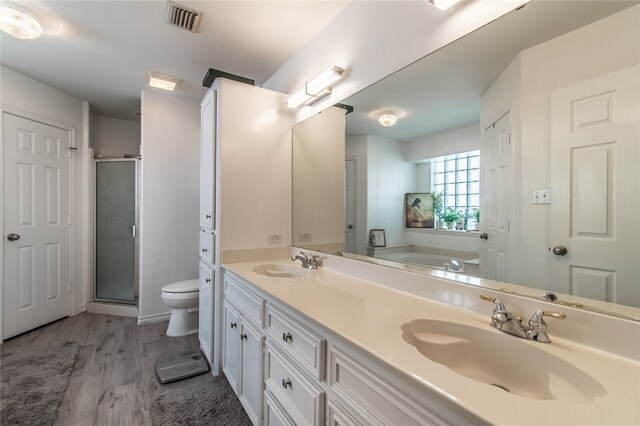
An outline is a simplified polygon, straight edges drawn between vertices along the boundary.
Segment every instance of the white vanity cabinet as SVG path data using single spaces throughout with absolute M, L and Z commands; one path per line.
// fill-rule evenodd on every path
M 210 364 L 213 376 L 221 373 L 223 327 L 224 277 L 220 266 L 224 251 L 247 247 L 285 247 L 290 241 L 289 221 L 290 167 L 263 167 L 266 159 L 276 164 L 289 164 L 291 160 L 291 144 L 292 110 L 286 107 L 286 95 L 246 84 L 221 78 L 216 79 L 201 102 L 200 227 L 200 244 L 198 257 L 212 268 L 212 294 L 203 301 L 200 307 L 200 327 L 213 328 L 213 334 L 200 336 L 200 344 Z M 236 299 L 235 305 L 243 315 L 247 314 L 242 303 Z M 274 244 L 269 236 L 279 236 L 280 244 Z M 262 319 L 258 326 L 263 329 Z
M 260 425 L 262 418 L 263 390 L 263 350 L 265 338 L 262 321 L 265 301 L 253 292 L 246 284 L 229 277 L 225 277 L 225 291 L 223 340 L 222 363 L 222 369 L 254 425 Z

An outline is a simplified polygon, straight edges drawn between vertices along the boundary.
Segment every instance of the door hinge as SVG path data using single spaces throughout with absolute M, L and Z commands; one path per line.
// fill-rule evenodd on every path
M 68 150 L 68 157 L 71 158 L 72 154 L 73 153 L 77 151 L 77 148 L 75 147 L 69 147 Z
M 68 215 L 68 220 L 67 218 L 68 225 L 72 225 L 72 215 Z
M 68 293 L 72 293 L 71 283 L 69 282 L 68 281 L 67 286 Z

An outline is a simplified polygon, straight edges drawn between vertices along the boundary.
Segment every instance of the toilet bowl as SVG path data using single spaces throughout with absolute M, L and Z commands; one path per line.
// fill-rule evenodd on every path
M 198 329 L 199 284 L 199 279 L 194 279 L 170 284 L 162 287 L 161 297 L 163 301 L 171 310 L 171 316 L 166 334 L 173 337 L 178 336 L 183 336 L 197 333 Z

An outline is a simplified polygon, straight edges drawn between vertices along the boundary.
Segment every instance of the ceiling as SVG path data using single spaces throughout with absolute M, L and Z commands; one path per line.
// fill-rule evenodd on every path
M 90 103 L 94 114 L 129 120 L 140 120 L 135 112 L 140 110 L 140 90 L 158 90 L 147 87 L 146 72 L 150 70 L 181 78 L 173 95 L 200 102 L 206 91 L 201 81 L 209 67 L 246 77 L 262 84 L 311 38 L 342 10 L 349 0 L 313 1 L 177 1 L 181 5 L 204 12 L 198 35 L 166 23 L 167 2 L 162 0 L 143 1 L 17 1 L 2 3 L 29 9 L 37 15 L 46 33 L 37 40 L 22 40 L 0 33 L 0 64 Z
M 346 125 L 347 136 L 360 135 L 369 135 L 401 141 L 410 142 L 450 129 L 479 122 L 481 96 L 521 51 L 639 3 L 635 1 L 554 1 L 534 0 L 521 9 L 508 14 L 434 53 L 414 63 L 341 102 L 354 107 L 354 112 L 347 116 Z M 394 127 L 381 127 L 376 119 L 384 111 L 393 111 L 400 117 Z

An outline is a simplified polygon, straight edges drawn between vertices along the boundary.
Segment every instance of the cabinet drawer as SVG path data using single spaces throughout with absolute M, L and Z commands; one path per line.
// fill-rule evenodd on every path
M 225 275 L 225 299 L 234 304 L 244 316 L 252 321 L 260 328 L 264 328 L 264 312 L 265 300 L 260 297 L 246 286 L 235 279 Z
M 209 231 L 202 229 L 200 233 L 200 255 L 201 259 L 213 265 L 215 260 L 214 251 L 214 235 Z
M 264 424 L 267 426 L 295 426 L 295 424 L 279 404 L 276 399 L 270 391 L 266 390 L 265 395 Z
M 443 420 L 428 412 L 382 378 L 370 373 L 376 370 L 375 367 L 367 368 L 363 362 L 353 359 L 334 347 L 330 347 L 331 390 L 343 400 L 350 401 L 349 411 L 353 418 L 371 418 L 371 424 L 390 424 L 407 426 L 428 424 L 432 425 L 445 424 Z
M 299 369 L 287 360 L 285 356 L 273 345 L 267 340 L 265 365 L 266 373 L 266 389 L 271 392 L 275 398 L 297 425 L 323 425 L 324 409 L 324 391 Z
M 325 339 L 280 309 L 269 303 L 266 308 L 266 318 L 267 336 L 289 356 L 291 360 L 298 364 L 300 368 L 312 375 L 319 380 L 323 380 L 325 376 Z

